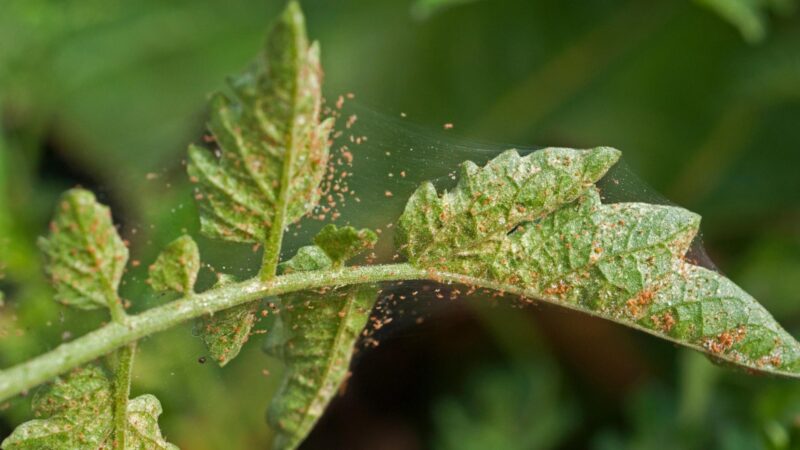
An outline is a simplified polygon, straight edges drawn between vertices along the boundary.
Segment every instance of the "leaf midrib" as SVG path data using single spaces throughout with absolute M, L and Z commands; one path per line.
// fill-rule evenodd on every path
M 301 429 L 314 423 L 319 418 L 311 418 L 309 412 L 311 408 L 319 399 L 325 386 L 325 380 L 328 380 L 334 368 L 338 353 L 337 351 L 330 353 L 330 358 L 327 358 L 322 378 L 323 382 L 318 386 L 314 395 L 314 401 L 308 403 L 303 412 L 303 418 L 301 422 Z M 358 286 L 352 286 L 347 294 L 346 307 L 346 312 L 339 322 L 334 340 L 333 349 L 339 349 L 346 333 L 348 322 L 353 309 L 353 305 L 357 302 L 358 290 Z
M 304 54 L 308 50 L 304 48 L 301 33 L 293 33 L 294 46 L 293 65 L 293 75 L 291 91 L 291 99 L 288 129 L 285 133 L 285 147 L 283 163 L 281 173 L 280 187 L 275 207 L 275 215 L 265 243 L 262 265 L 259 275 L 263 282 L 275 277 L 281 249 L 283 233 L 285 226 L 292 175 L 297 152 L 294 147 L 297 131 L 297 114 L 299 97 L 300 80 Z

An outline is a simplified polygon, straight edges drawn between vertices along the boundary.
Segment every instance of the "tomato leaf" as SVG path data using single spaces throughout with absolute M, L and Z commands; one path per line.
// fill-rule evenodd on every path
M 367 249 L 372 248 L 377 241 L 377 236 L 375 232 L 369 229 L 356 230 L 352 225 L 340 228 L 333 224 L 328 224 L 320 231 L 314 239 L 316 246 L 323 250 L 327 256 L 331 259 L 334 265 L 341 265 L 346 261 Z
M 706 353 L 714 359 L 757 371 L 788 374 L 800 372 L 800 345 L 754 299 L 722 275 L 686 261 L 685 255 L 699 228 L 700 216 L 679 207 L 633 203 L 603 204 L 596 187 L 592 185 L 617 159 L 617 151 L 602 148 L 591 150 L 546 149 L 522 158 L 512 151 L 501 154 L 482 169 L 467 161 L 462 168 L 462 176 L 454 190 L 439 195 L 430 183 L 422 186 L 412 196 L 400 220 L 399 244 L 412 265 L 471 277 L 474 283 L 553 303 L 632 327 Z
M 357 339 L 366 325 L 379 290 L 378 286 L 366 284 L 316 292 L 308 290 L 280 297 L 281 311 L 265 345 L 265 350 L 283 361 L 286 367 L 280 388 L 273 398 L 269 409 L 268 418 L 276 433 L 273 445 L 275 449 L 292 449 L 297 447 L 311 430 L 346 379 Z M 327 226 L 317 236 L 314 241 L 322 246 L 307 246 L 300 249 L 294 257 L 278 266 L 281 273 L 329 269 L 371 246 L 377 238 L 372 230 L 357 231 L 351 227 L 339 228 Z
M 292 449 L 297 447 L 311 430 L 337 392 L 347 376 L 356 341 L 367 322 L 379 290 L 375 285 L 358 285 L 333 290 L 326 293 L 303 292 L 282 297 L 282 309 L 280 315 L 283 333 L 275 333 L 270 337 L 281 341 L 282 345 L 272 345 L 270 352 L 284 361 L 286 367 L 281 386 L 274 396 L 269 409 L 268 418 L 276 433 L 273 445 L 277 449 Z
M 45 257 L 45 269 L 56 290 L 55 299 L 62 303 L 82 309 L 111 308 L 118 300 L 117 291 L 128 257 L 128 250 L 113 225 L 109 208 L 97 202 L 94 195 L 90 192 L 82 189 L 71 189 L 63 194 L 59 202 L 55 217 L 50 226 L 50 232 L 47 238 L 40 238 L 39 245 Z
M 264 243 L 272 227 L 283 228 L 301 217 L 316 205 L 319 197 L 318 186 L 326 170 L 329 148 L 328 137 L 333 125 L 333 119 L 320 120 L 322 75 L 317 44 L 308 45 L 303 16 L 296 2 L 290 2 L 268 36 L 265 53 L 258 58 L 250 69 L 231 82 L 231 93 L 217 93 L 211 101 L 212 113 L 209 128 L 217 145 L 216 154 L 196 146 L 190 147 L 188 170 L 191 180 L 198 183 L 196 197 L 200 211 L 201 231 L 210 237 L 240 242 Z M 279 213 L 279 208 L 285 208 L 285 216 Z
M 200 259 L 198 247 L 194 240 L 189 235 L 183 235 L 170 243 L 159 255 L 156 260 L 149 268 L 149 275 L 148 282 L 154 290 L 161 292 L 170 290 L 184 294 L 189 294 L 193 292 L 200 266 Z
M 42 417 L 19 425 L 2 443 L 2 450 L 47 449 L 60 450 L 114 448 L 113 437 L 113 385 L 100 368 L 93 366 L 78 369 L 63 379 L 57 379 L 52 386 L 33 397 L 33 409 L 36 415 Z M 157 450 L 170 450 L 178 448 L 167 442 L 161 434 L 157 421 L 161 411 L 160 402 L 151 395 L 143 395 L 128 402 L 128 412 L 127 447 L 132 448 L 145 448 Z
M 256 313 L 259 307 L 259 302 L 252 302 L 221 311 L 213 315 L 200 319 L 197 323 L 196 331 L 201 336 L 209 351 L 210 356 L 222 367 L 226 365 L 239 354 L 243 346 L 249 339 L 251 330 L 256 320 Z M 222 274 L 219 278 L 216 286 L 224 285 L 235 281 L 232 276 Z

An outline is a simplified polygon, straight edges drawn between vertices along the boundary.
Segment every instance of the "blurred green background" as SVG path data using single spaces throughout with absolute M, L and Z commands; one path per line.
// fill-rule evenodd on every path
M 610 145 L 622 149 L 627 167 L 669 200 L 702 214 L 705 247 L 719 268 L 762 302 L 790 332 L 800 337 L 800 35 L 799 5 L 791 0 L 583 0 L 495 0 L 342 1 L 305 0 L 310 36 L 321 41 L 329 102 L 345 92 L 356 92 L 364 134 L 373 139 L 354 168 L 365 204 L 348 206 L 344 219 L 360 225 L 383 226 L 397 217 L 404 197 L 421 178 L 446 176 L 464 156 L 483 161 L 504 146 L 484 142 L 513 142 L 525 147 Z M 159 248 L 185 230 L 195 235 L 198 227 L 184 171 L 185 145 L 202 140 L 206 94 L 223 86 L 226 75 L 240 71 L 259 49 L 270 20 L 284 5 L 272 0 L 0 0 L 0 292 L 0 366 L 7 367 L 92 329 L 104 319 L 100 314 L 79 314 L 52 303 L 34 240 L 44 232 L 58 193 L 78 184 L 95 190 L 112 208 L 137 262 L 126 277 L 123 295 L 139 310 L 169 300 L 150 295 L 141 280 Z M 800 448 L 800 383 L 752 376 L 715 367 L 701 356 L 620 327 L 547 306 L 520 309 L 505 301 L 478 299 L 426 305 L 422 325 L 402 323 L 380 336 L 381 346 L 360 351 L 345 395 L 336 399 L 303 448 L 382 449 L 692 448 L 771 449 Z M 206 351 L 187 325 L 144 340 L 137 360 L 133 393 L 152 392 L 163 401 L 162 429 L 170 441 L 185 449 L 268 449 L 270 434 L 263 413 L 280 377 L 281 365 L 260 352 L 258 337 L 224 370 L 197 361 Z M 201 240 L 203 258 L 217 269 L 252 274 L 259 257 L 249 248 Z M 0 404 L 0 437 L 30 415 L 28 397 Z M 623 183 L 623 197 L 651 199 L 652 193 L 634 181 Z M 388 202 L 382 195 L 384 184 L 397 194 Z M 396 182 L 400 170 L 410 171 L 406 182 Z M 383 151 L 401 154 L 390 160 L 379 158 Z M 452 132 L 442 132 L 443 123 L 454 123 Z

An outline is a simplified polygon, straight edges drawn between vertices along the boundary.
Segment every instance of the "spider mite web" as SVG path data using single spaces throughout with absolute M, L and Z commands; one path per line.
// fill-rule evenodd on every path
M 420 126 L 402 112 L 392 116 L 378 112 L 347 95 L 339 97 L 327 112 L 337 118 L 337 126 L 331 151 L 329 174 L 322 186 L 322 200 L 310 217 L 288 230 L 284 258 L 290 257 L 299 246 L 308 244 L 324 222 L 373 228 L 379 235 L 379 241 L 372 253 L 358 263 L 390 263 L 403 261 L 394 246 L 395 227 L 409 197 L 422 181 L 431 180 L 440 192 L 455 186 L 460 164 L 468 159 L 481 166 L 504 150 L 515 148 L 524 155 L 544 147 L 490 143 L 459 137 L 456 126 L 442 123 L 439 128 Z M 362 341 L 362 347 L 376 345 L 383 339 L 416 335 L 414 326 L 434 317 L 451 306 L 453 300 L 472 296 L 496 302 L 504 294 L 455 285 L 445 285 L 424 281 L 407 281 L 384 285 Z M 673 205 L 635 174 L 622 159 L 598 184 L 605 203 L 638 202 Z M 696 264 L 717 270 L 708 257 L 698 234 L 686 258 Z M 511 296 L 505 296 L 505 302 L 522 303 Z

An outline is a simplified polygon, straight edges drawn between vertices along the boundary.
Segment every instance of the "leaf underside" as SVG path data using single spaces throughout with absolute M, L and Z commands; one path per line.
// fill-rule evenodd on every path
M 159 292 L 172 291 L 184 294 L 192 294 L 200 267 L 200 259 L 198 247 L 194 240 L 189 235 L 184 235 L 171 242 L 159 255 L 156 260 L 149 268 L 149 275 L 148 282 L 153 289 Z
M 190 147 L 188 170 L 191 180 L 197 184 L 196 198 L 199 206 L 202 232 L 209 237 L 248 243 L 261 243 L 265 241 L 274 222 L 282 189 L 288 189 L 284 226 L 296 221 L 316 205 L 319 197 L 319 184 L 326 170 L 329 148 L 328 138 L 333 125 L 333 119 L 320 120 L 322 74 L 317 43 L 308 46 L 303 17 L 296 3 L 291 2 L 270 32 L 265 53 L 244 73 L 231 81 L 230 93 L 217 93 L 212 100 L 209 129 L 217 146 L 215 154 L 197 146 Z M 292 161 L 289 180 L 281 180 L 285 161 Z
M 411 263 L 418 267 L 468 276 L 482 284 L 561 305 L 632 327 L 702 351 L 714 358 L 753 370 L 791 375 L 800 373 L 800 345 L 754 299 L 721 274 L 689 263 L 683 258 L 698 230 L 700 217 L 682 208 L 640 203 L 603 204 L 594 184 L 618 158 L 618 151 L 610 149 L 577 150 L 549 148 L 521 158 L 514 150 L 503 153 L 481 169 L 468 161 L 462 168 L 461 177 L 455 190 L 438 195 L 432 185 L 426 183 L 413 194 L 400 220 L 399 244 Z
M 259 308 L 259 302 L 252 302 L 221 311 L 198 322 L 199 332 L 206 345 L 210 355 L 220 366 L 225 366 L 240 353 L 241 349 L 249 339 L 251 330 L 256 320 L 256 314 Z
M 269 351 L 282 359 L 286 365 L 286 370 L 280 387 L 273 398 L 269 410 L 268 418 L 276 433 L 273 445 L 274 449 L 292 449 L 297 447 L 312 429 L 340 388 L 347 376 L 356 341 L 366 325 L 379 290 L 375 285 L 358 285 L 333 290 L 325 293 L 305 292 L 282 297 L 281 326 L 283 336 L 276 337 L 284 342 L 280 346 Z
M 196 322 L 195 331 L 204 341 L 211 357 L 222 367 L 226 365 L 239 354 L 243 346 L 249 339 L 251 330 L 256 320 L 256 314 L 259 307 L 259 302 L 252 302 L 221 311 L 207 317 L 201 318 Z M 227 274 L 220 274 L 215 287 L 235 282 L 235 278 Z
M 242 75 L 230 81 L 230 93 L 218 93 L 212 98 L 211 117 L 208 127 L 217 148 L 214 153 L 196 146 L 190 146 L 188 170 L 191 181 L 197 183 L 195 196 L 199 209 L 202 233 L 210 237 L 239 242 L 263 244 L 270 245 L 270 233 L 282 233 L 286 226 L 298 220 L 317 205 L 319 198 L 319 185 L 326 171 L 329 152 L 329 135 L 333 126 L 333 118 L 320 121 L 322 75 L 317 44 L 308 45 L 303 16 L 297 3 L 291 1 L 269 34 L 265 52 Z M 250 335 L 258 304 L 236 306 L 202 322 L 203 337 L 213 358 L 223 366 L 237 355 Z M 280 249 L 272 248 L 276 255 Z
M 266 351 L 284 361 L 285 371 L 280 388 L 273 397 L 268 414 L 269 421 L 276 433 L 272 447 L 278 449 L 294 449 L 304 440 L 346 379 L 357 339 L 367 323 L 379 290 L 378 286 L 365 284 L 323 291 L 304 291 L 280 297 L 281 311 L 265 345 Z M 351 257 L 374 243 L 375 234 L 370 230 L 357 231 L 351 227 L 337 228 L 327 227 L 314 239 L 327 250 L 317 245 L 302 247 L 293 258 L 281 264 L 278 270 L 282 273 L 329 269 L 343 263 L 346 259 L 333 259 L 331 255 L 338 258 Z
M 78 369 L 64 379 L 57 379 L 54 384 L 33 398 L 33 409 L 36 415 L 43 418 L 29 421 L 20 425 L 2 443 L 2 450 L 50 449 L 55 450 L 93 449 L 113 449 L 113 393 L 112 384 L 100 368 L 93 366 Z M 151 395 L 146 394 L 128 401 L 128 427 L 126 431 L 126 448 L 176 450 L 177 447 L 167 442 L 161 434 L 157 421 L 162 411 L 159 401 Z
M 328 224 L 315 236 L 314 240 L 315 246 L 323 251 L 330 259 L 334 266 L 338 266 L 362 252 L 373 247 L 377 241 L 377 236 L 375 232 L 369 229 L 356 230 L 353 226 L 338 227 L 334 224 Z
M 56 290 L 55 299 L 62 303 L 82 309 L 93 309 L 110 306 L 117 301 L 117 291 L 128 257 L 128 250 L 114 227 L 108 207 L 98 203 L 91 192 L 81 189 L 72 189 L 62 194 L 56 214 L 50 225 L 50 232 L 47 238 L 40 238 L 39 244 L 45 259 L 45 270 Z

